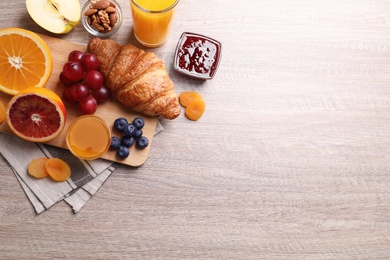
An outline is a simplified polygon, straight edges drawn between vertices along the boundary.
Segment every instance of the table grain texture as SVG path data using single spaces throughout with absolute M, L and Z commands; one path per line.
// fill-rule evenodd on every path
M 197 91 L 203 95 L 207 105 L 204 115 L 198 122 L 189 121 L 183 114 L 173 121 L 160 120 L 165 130 L 156 136 L 147 161 L 139 168 L 121 166 L 78 214 L 74 214 L 65 202 L 60 202 L 44 213 L 36 215 L 6 160 L 0 155 L 0 259 L 390 259 L 390 2 L 382 0 L 292 0 L 288 1 L 274 0 L 180 0 L 168 42 L 160 48 L 152 49 L 165 63 L 178 93 L 185 91 Z M 222 42 L 222 60 L 214 80 L 200 81 L 177 74 L 173 69 L 173 53 L 178 40 L 183 31 L 204 34 Z M 85 45 L 90 37 L 80 24 L 67 35 L 53 35 L 38 27 L 27 14 L 25 1 L 0 1 L 0 27 L 19 27 Z M 122 28 L 112 38 L 123 44 L 132 43 L 141 48 L 133 36 L 129 1 L 119 0 L 125 18 Z

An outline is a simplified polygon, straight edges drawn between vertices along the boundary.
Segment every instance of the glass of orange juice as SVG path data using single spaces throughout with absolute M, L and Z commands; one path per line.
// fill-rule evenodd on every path
M 79 158 L 87 160 L 91 160 L 96 159 L 100 157 L 109 149 L 111 142 L 111 131 L 107 124 L 100 118 L 96 116 L 90 115 L 85 115 L 79 117 L 72 121 L 67 130 L 66 137 L 66 142 L 70 152 Z
M 130 0 L 130 3 L 133 20 L 133 26 L 134 34 L 137 40 L 143 45 L 147 47 L 158 47 L 162 45 L 166 42 L 170 29 L 171 23 L 173 19 L 174 12 L 179 0 Z

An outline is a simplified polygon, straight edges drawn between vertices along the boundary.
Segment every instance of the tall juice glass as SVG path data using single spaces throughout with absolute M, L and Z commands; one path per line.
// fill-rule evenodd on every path
M 133 18 L 133 24 L 134 34 L 137 40 L 143 45 L 147 47 L 158 47 L 162 45 L 166 42 L 169 32 L 175 9 L 179 1 L 180 0 L 130 0 L 131 11 Z

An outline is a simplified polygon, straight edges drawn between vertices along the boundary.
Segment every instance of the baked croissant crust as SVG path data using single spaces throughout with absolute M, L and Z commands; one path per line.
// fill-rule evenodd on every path
M 179 100 L 177 95 L 174 91 L 174 85 L 167 72 L 161 59 L 151 52 L 146 52 L 130 44 L 122 45 L 113 40 L 107 39 L 92 38 L 87 45 L 88 52 L 93 53 L 98 57 L 100 64 L 99 70 L 103 74 L 106 84 L 116 99 L 132 110 L 151 116 L 161 116 L 167 119 L 173 119 L 179 116 L 180 112 Z

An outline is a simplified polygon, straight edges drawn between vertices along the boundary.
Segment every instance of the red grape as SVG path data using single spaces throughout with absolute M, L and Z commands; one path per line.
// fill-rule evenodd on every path
M 84 53 L 78 50 L 73 50 L 75 51 L 70 52 L 68 56 L 68 61 L 75 61 L 80 62 L 82 57 Z
M 97 70 L 99 67 L 99 61 L 96 55 L 92 53 L 85 53 L 81 59 L 81 64 L 85 71 L 93 70 Z
M 104 76 L 98 71 L 99 65 L 99 61 L 96 55 L 91 53 L 84 53 L 78 50 L 73 50 L 68 55 L 68 61 L 64 64 L 63 69 L 59 76 L 60 81 L 66 87 L 63 92 L 63 99 L 68 103 L 77 103 L 79 111 L 83 114 L 92 114 L 96 112 L 98 103 L 106 102 L 111 96 L 110 90 L 104 85 Z
M 76 83 L 74 86 L 73 97 L 76 101 L 81 101 L 86 98 L 90 96 L 90 89 L 86 86 L 85 85 L 80 83 Z
M 69 61 L 64 65 L 63 70 L 63 76 L 70 81 L 76 82 L 81 80 L 82 78 L 83 80 L 84 72 L 83 68 L 79 62 Z
M 97 89 L 93 89 L 92 92 L 92 96 L 96 99 L 98 103 L 103 103 L 107 101 L 110 97 L 111 94 L 109 89 L 104 85 L 101 86 L 101 87 Z
M 65 77 L 63 72 L 61 72 L 59 77 L 61 84 L 62 82 L 64 86 L 67 87 L 72 85 L 76 82 L 74 82 Z
M 103 85 L 104 81 L 103 75 L 98 71 L 96 70 L 91 70 L 87 71 L 84 77 L 84 84 L 91 89 L 97 89 L 101 87 Z
M 75 89 L 75 85 L 73 85 L 67 88 L 63 91 L 63 96 L 64 100 L 68 103 L 74 103 L 78 102 L 74 99 L 74 97 L 73 93 Z
M 94 97 L 90 96 L 89 96 L 78 103 L 78 107 L 80 111 L 84 114 L 92 114 L 96 112 L 97 108 L 97 102 Z

